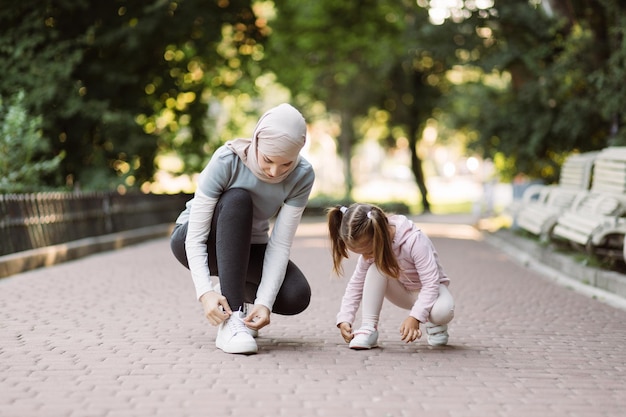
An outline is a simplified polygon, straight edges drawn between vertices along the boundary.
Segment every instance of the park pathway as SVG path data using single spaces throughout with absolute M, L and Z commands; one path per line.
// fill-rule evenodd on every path
M 450 328 L 450 346 L 431 349 L 424 339 L 407 345 L 398 338 L 398 329 L 407 312 L 385 303 L 380 325 L 380 348 L 369 351 L 349 351 L 333 322 L 347 280 L 331 276 L 331 262 L 323 219 L 313 217 L 301 225 L 291 256 L 310 278 L 314 298 L 308 310 L 295 317 L 272 316 L 272 324 L 261 331 L 257 356 L 226 355 L 214 347 L 215 328 L 206 322 L 196 301 L 189 274 L 171 257 L 168 239 L 159 239 L 0 280 L 0 417 L 152 417 L 359 416 L 498 417 L 625 416 L 626 412 L 626 312 L 556 284 L 517 263 L 467 225 L 429 223 L 422 226 L 431 235 L 452 282 L 450 288 L 457 302 L 456 317 Z M 344 265 L 350 273 L 354 259 Z

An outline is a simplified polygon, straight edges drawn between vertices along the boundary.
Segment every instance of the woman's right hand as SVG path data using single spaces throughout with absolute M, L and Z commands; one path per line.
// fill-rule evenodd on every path
M 352 340 L 354 336 L 352 332 L 352 328 L 350 323 L 344 322 L 342 322 L 337 326 L 340 330 L 342 336 L 346 343 L 348 343 Z
M 208 291 L 199 298 L 203 307 L 205 316 L 212 325 L 216 326 L 220 324 L 232 314 L 232 311 L 228 303 L 226 298 L 222 295 L 215 291 Z

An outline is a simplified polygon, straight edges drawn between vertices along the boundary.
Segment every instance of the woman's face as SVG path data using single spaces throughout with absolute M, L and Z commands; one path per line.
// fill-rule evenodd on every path
M 284 157 L 276 156 L 268 156 L 258 151 L 258 162 L 261 169 L 267 176 L 271 178 L 280 176 L 290 170 L 294 163 L 294 161 L 290 159 Z

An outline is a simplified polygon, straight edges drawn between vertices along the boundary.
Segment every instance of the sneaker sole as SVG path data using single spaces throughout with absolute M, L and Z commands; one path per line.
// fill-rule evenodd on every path
M 350 349 L 357 350 L 367 350 L 375 348 L 378 348 L 378 344 L 376 344 L 371 346 L 357 345 L 353 345 L 349 346 Z
M 237 354 L 254 354 L 258 352 L 258 347 L 256 344 L 252 344 L 240 346 L 239 345 L 237 349 L 229 348 L 220 344 L 216 343 L 216 347 L 226 353 Z

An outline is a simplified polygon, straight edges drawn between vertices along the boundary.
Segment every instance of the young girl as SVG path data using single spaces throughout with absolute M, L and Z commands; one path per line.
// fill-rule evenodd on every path
M 311 165 L 299 154 L 305 143 L 306 125 L 303 116 L 289 104 L 282 104 L 266 112 L 257 123 L 251 139 L 238 139 L 228 142 L 217 150 L 199 177 L 194 197 L 177 219 L 171 238 L 171 248 L 177 260 L 190 269 L 197 296 L 210 323 L 219 326 L 215 345 L 224 352 L 249 354 L 257 352 L 257 344 L 252 335 L 270 323 L 270 312 L 286 315 L 294 315 L 303 311 L 309 304 L 311 292 L 309 284 L 301 271 L 289 259 L 291 245 L 314 182 L 314 172 Z M 247 315 L 242 312 L 244 303 L 255 303 Z M 278 214 L 270 237 L 268 220 Z M 219 282 L 220 290 L 213 286 L 212 278 Z
M 337 318 L 337 324 L 342 336 L 351 349 L 369 349 L 377 347 L 379 317 L 384 297 L 402 309 L 410 310 L 409 315 L 400 325 L 400 339 L 408 343 L 421 337 L 420 323 L 424 323 L 430 346 L 446 345 L 448 341 L 448 324 L 454 316 L 454 300 L 448 289 L 449 281 L 439 261 L 438 254 L 430 239 L 406 217 L 401 215 L 387 215 L 375 205 L 355 203 L 349 207 L 338 206 L 330 209 L 327 215 L 332 251 L 334 272 L 342 275 L 342 258 L 348 258 L 348 250 L 359 255 L 356 268 L 346 288 Z M 352 328 L 358 308 L 362 301 L 361 327 L 353 332 Z

